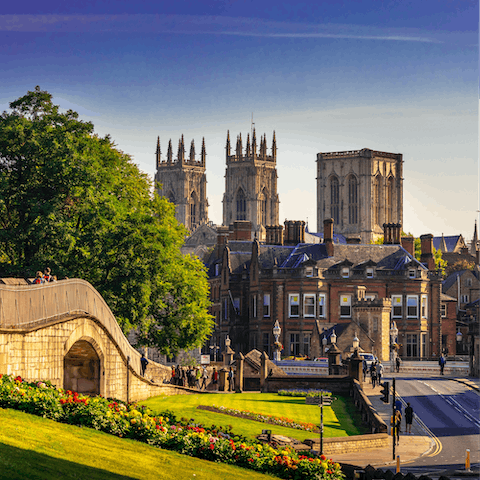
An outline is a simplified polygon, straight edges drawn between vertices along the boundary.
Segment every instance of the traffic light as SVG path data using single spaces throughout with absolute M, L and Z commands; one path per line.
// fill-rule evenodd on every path
M 389 382 L 385 382 L 382 384 L 381 395 L 381 400 L 385 403 L 389 403 Z

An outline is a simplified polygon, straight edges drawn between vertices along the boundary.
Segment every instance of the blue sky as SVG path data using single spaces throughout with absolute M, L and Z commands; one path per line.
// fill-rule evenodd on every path
M 0 10 L 0 110 L 37 85 L 53 94 L 55 103 L 78 111 L 82 119 L 92 121 L 100 135 L 110 134 L 120 149 L 131 155 L 143 171 L 154 175 L 156 138 L 159 134 L 164 153 L 170 137 L 175 149 L 181 133 L 200 147 L 203 135 L 206 142 L 209 215 L 214 222 L 221 223 L 224 185 L 226 131 L 233 137 L 250 132 L 252 112 L 258 137 L 265 132 L 270 148 L 273 129 L 277 134 L 280 218 L 308 220 L 311 231 L 316 228 L 316 152 L 367 148 L 404 154 L 404 230 L 419 235 L 426 233 L 451 235 L 461 233 L 470 239 L 479 206 L 478 128 L 478 3 L 471 1 L 280 1 L 118 1 L 12 2 Z

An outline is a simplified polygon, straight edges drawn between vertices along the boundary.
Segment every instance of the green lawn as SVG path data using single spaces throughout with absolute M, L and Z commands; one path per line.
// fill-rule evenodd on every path
M 196 423 L 200 423 L 207 426 L 213 425 L 224 426 L 229 425 L 233 426 L 233 432 L 253 439 L 257 435 L 261 433 L 262 429 L 271 429 L 272 433 L 292 437 L 301 440 L 318 436 L 319 434 L 280 426 L 270 425 L 226 415 L 197 409 L 197 405 L 222 406 L 242 410 L 248 410 L 253 412 L 285 417 L 304 422 L 320 423 L 320 407 L 313 405 L 305 405 L 305 398 L 280 396 L 272 393 L 243 393 L 241 394 L 214 394 L 182 395 L 166 397 L 154 397 L 140 403 L 148 406 L 156 412 L 171 410 L 180 418 L 194 419 Z M 338 437 L 362 434 L 366 431 L 358 427 L 362 423 L 355 416 L 355 410 L 349 398 L 345 398 L 337 396 L 337 400 L 329 407 L 324 407 L 324 437 Z
M 10 409 L 0 409 L 0 479 L 16 479 L 26 478 L 30 480 L 45 479 L 55 480 L 61 479 L 116 480 L 122 479 L 181 480 L 264 480 L 276 478 L 233 466 L 210 462 L 155 448 L 132 440 L 122 439 L 90 429 L 66 425 Z

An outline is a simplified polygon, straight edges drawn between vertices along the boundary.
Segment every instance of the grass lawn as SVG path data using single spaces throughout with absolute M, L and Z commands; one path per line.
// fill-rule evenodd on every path
M 198 423 L 208 426 L 212 425 L 233 426 L 233 432 L 252 439 L 264 429 L 270 429 L 272 433 L 292 437 L 301 440 L 318 436 L 319 434 L 290 428 L 267 424 L 226 415 L 196 409 L 197 405 L 221 406 L 258 413 L 287 417 L 299 421 L 320 424 L 320 407 L 313 405 L 305 405 L 305 398 L 280 396 L 272 393 L 243 393 L 241 394 L 214 394 L 182 395 L 166 397 L 154 397 L 139 403 L 149 406 L 155 412 L 171 410 L 180 418 L 194 419 Z M 324 437 L 338 437 L 362 434 L 367 432 L 359 427 L 361 423 L 354 407 L 349 398 L 337 396 L 331 407 L 324 407 Z
M 45 479 L 57 480 L 61 479 L 116 480 L 122 479 L 189 480 L 263 480 L 277 478 L 232 466 L 210 462 L 155 448 L 132 440 L 122 439 L 90 429 L 66 425 L 10 409 L 0 409 L 0 479 L 15 479 L 26 478 L 30 480 Z

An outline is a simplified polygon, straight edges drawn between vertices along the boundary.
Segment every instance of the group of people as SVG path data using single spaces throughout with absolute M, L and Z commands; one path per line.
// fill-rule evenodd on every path
M 391 419 L 391 424 L 392 428 L 395 428 L 394 436 L 394 440 L 398 446 L 399 444 L 401 430 L 402 414 L 402 405 L 400 401 L 397 401 L 395 405 L 395 412 Z M 407 402 L 407 406 L 405 409 L 405 416 L 406 434 L 411 434 L 414 413 L 412 408 L 410 402 Z
M 201 367 L 182 367 L 179 365 L 171 367 L 171 378 L 170 383 L 175 385 L 192 387 L 190 388 L 206 389 L 209 377 L 207 369 L 205 366 Z M 214 366 L 212 373 L 212 384 L 214 389 L 218 389 L 218 372 Z
M 362 364 L 364 379 L 365 380 L 368 372 L 370 374 L 371 382 L 373 388 L 381 383 L 381 379 L 383 374 L 384 367 L 383 367 L 382 363 L 377 360 L 371 362 L 369 369 L 367 363 L 364 359 Z
M 51 269 L 48 267 L 46 267 L 43 273 L 40 271 L 37 272 L 35 278 L 32 283 L 35 284 L 40 284 L 57 281 L 57 277 L 55 275 L 51 275 Z

